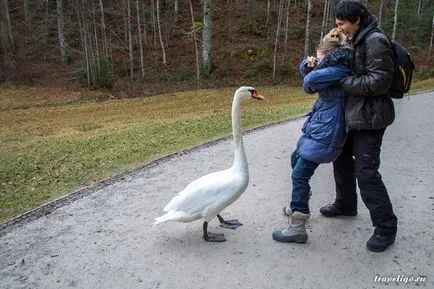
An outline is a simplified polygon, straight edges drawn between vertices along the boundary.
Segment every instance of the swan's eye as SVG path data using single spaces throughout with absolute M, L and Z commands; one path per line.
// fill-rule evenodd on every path
M 250 92 L 253 97 L 257 92 L 255 91 L 257 90 L 252 89 L 247 90 Z

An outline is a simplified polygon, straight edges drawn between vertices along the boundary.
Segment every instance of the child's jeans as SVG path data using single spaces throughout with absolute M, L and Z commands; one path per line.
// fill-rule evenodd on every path
M 319 164 L 307 160 L 299 156 L 296 149 L 291 156 L 292 176 L 292 198 L 290 206 L 293 211 L 297 211 L 306 214 L 310 213 L 309 209 L 310 187 L 309 182 Z

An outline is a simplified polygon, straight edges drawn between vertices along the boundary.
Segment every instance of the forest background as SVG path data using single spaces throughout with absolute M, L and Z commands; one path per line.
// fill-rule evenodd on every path
M 40 0 L 1 0 L 0 34 L 1 38 L 0 82 L 68 87 L 111 88 L 98 94 L 101 99 L 140 96 L 194 88 L 230 86 L 250 82 L 261 84 L 299 84 L 298 64 L 305 55 L 314 53 L 315 48 L 322 36 L 335 26 L 333 12 L 339 0 L 204 0 Z M 417 67 L 416 78 L 422 79 L 434 76 L 432 49 L 434 26 L 434 5 L 431 0 L 361 0 L 379 20 L 381 28 L 393 39 L 403 44 L 413 56 Z
M 242 122 L 245 130 L 303 115 L 311 108 L 316 96 L 307 94 L 302 90 L 298 64 L 304 56 L 313 54 L 320 39 L 335 25 L 333 12 L 338 0 L 247 0 L 139 0 L 0 0 L 0 224 L 0 229 L 20 216 L 43 215 L 56 208 L 51 201 L 79 195 L 88 190 L 82 188 L 145 165 L 162 157 L 205 142 L 228 136 L 231 130 L 231 97 L 236 86 L 253 85 L 268 98 L 266 102 L 247 102 L 243 105 Z M 411 92 L 434 88 L 433 51 L 434 5 L 432 0 L 367 0 L 363 1 L 378 18 L 385 32 L 409 50 L 417 66 Z M 37 207 L 46 202 L 51 206 Z

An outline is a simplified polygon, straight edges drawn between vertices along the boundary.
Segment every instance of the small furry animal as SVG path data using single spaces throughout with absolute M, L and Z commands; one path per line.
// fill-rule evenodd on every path
M 340 43 L 338 44 L 344 44 L 344 43 L 346 39 L 345 35 L 337 28 L 334 28 L 330 30 L 328 34 L 323 37 L 322 42 L 331 41 L 335 41 Z

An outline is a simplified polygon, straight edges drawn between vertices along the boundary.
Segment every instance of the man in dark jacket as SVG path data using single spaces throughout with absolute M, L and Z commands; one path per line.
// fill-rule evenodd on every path
M 360 2 L 352 0 L 342 0 L 338 5 L 335 12 L 337 26 L 347 35 L 349 45 L 353 48 L 354 56 L 352 66 L 353 75 L 341 80 L 342 89 L 347 93 L 345 108 L 345 116 L 348 133 L 348 137 L 341 154 L 333 164 L 336 187 L 336 198 L 334 203 L 325 206 L 320 209 L 321 214 L 328 217 L 333 217 L 341 215 L 355 216 L 357 212 L 356 178 L 360 189 L 361 198 L 369 210 L 372 222 L 375 229 L 374 233 L 367 243 L 367 248 L 376 252 L 381 252 L 385 250 L 394 242 L 397 229 L 397 219 L 394 213 L 387 190 L 379 173 L 381 144 L 386 127 L 394 121 L 395 114 L 392 100 L 388 93 L 392 80 L 394 68 L 391 48 L 389 40 L 378 27 L 376 19 Z

